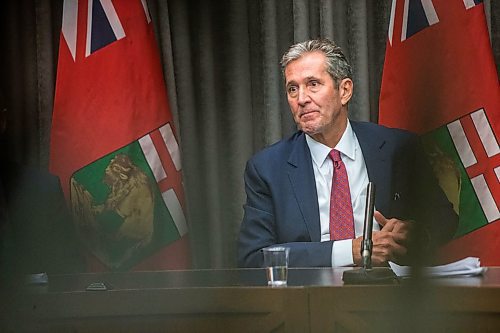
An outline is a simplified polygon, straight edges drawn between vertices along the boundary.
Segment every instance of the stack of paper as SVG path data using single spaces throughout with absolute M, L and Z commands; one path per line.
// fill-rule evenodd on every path
M 462 276 L 474 276 L 482 274 L 486 269 L 486 268 L 480 266 L 479 258 L 475 257 L 467 257 L 467 258 L 448 264 L 444 265 L 429 267 L 425 267 L 421 270 L 423 274 L 428 277 L 439 277 Z M 407 277 L 411 275 L 411 267 L 407 266 L 401 266 L 396 264 L 392 262 L 389 262 L 390 267 L 398 277 Z

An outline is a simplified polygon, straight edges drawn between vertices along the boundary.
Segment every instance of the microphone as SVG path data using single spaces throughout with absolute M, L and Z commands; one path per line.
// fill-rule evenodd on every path
M 369 182 L 367 186 L 366 206 L 365 211 L 364 223 L 363 240 L 361 250 L 361 254 L 363 261 L 363 267 L 366 269 L 371 269 L 372 267 L 371 259 L 372 253 L 372 248 L 373 244 L 372 239 L 373 219 L 374 211 L 375 185 L 371 182 Z
M 364 221 L 363 240 L 361 246 L 361 255 L 363 263 L 363 267 L 344 271 L 342 279 L 347 284 L 378 284 L 397 283 L 396 276 L 392 270 L 388 267 L 380 267 L 372 268 L 372 262 L 371 260 L 373 247 L 372 234 L 375 197 L 375 185 L 371 182 L 369 182 L 366 191 L 367 191 Z

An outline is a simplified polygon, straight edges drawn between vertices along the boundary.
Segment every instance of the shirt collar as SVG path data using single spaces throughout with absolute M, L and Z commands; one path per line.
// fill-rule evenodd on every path
M 337 145 L 333 148 L 341 152 L 343 156 L 347 156 L 350 160 L 355 160 L 355 153 L 356 141 L 354 132 L 348 120 L 346 129 L 343 134 Z M 306 136 L 306 141 L 310 150 L 312 158 L 314 162 L 319 167 L 321 167 L 328 156 L 332 148 L 329 147 L 315 140 L 307 134 Z

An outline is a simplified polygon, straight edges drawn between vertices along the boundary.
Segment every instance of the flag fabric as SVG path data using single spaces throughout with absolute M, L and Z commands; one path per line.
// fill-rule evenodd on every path
M 181 158 L 167 96 L 158 49 L 146 0 L 64 0 L 50 150 L 50 170 L 60 177 L 64 192 L 71 205 L 76 226 L 89 258 L 90 271 L 107 270 L 181 269 L 190 267 L 189 246 L 181 172 Z
M 500 265 L 500 152 L 498 140 L 500 128 L 500 93 L 498 76 L 489 39 L 483 3 L 477 0 L 393 0 L 388 35 L 379 106 L 379 124 L 402 128 L 421 134 L 423 144 L 440 184 L 459 216 L 459 226 L 454 239 L 440 250 L 440 261 L 456 260 L 469 256 L 479 257 L 483 265 Z

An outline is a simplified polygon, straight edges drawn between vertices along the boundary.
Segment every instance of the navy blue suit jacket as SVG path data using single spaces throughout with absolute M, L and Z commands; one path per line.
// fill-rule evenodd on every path
M 242 267 L 261 267 L 263 260 L 261 249 L 276 244 L 282 244 L 290 248 L 290 266 L 331 266 L 332 241 L 320 242 L 320 224 L 318 202 L 311 155 L 303 132 L 299 131 L 290 137 L 266 148 L 255 155 L 248 161 L 244 175 L 247 200 L 244 206 L 244 216 L 241 226 L 238 247 L 238 264 Z M 446 197 L 439 187 L 425 158 L 421 158 L 417 136 L 402 130 L 388 128 L 371 123 L 351 121 L 351 125 L 358 139 L 366 165 L 369 179 L 376 187 L 376 207 L 384 216 L 416 221 L 423 224 L 435 243 L 440 243 L 452 237 L 455 231 L 458 219 Z

